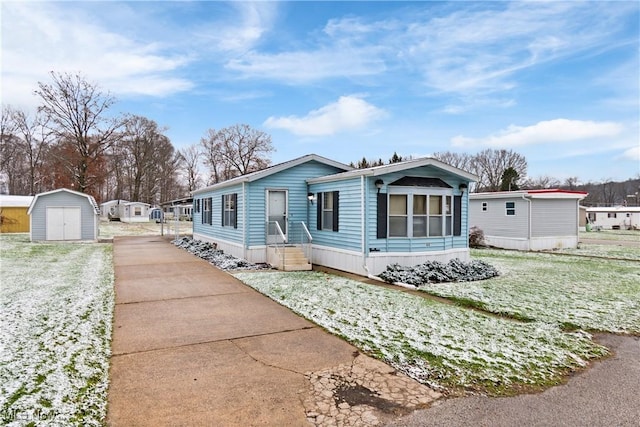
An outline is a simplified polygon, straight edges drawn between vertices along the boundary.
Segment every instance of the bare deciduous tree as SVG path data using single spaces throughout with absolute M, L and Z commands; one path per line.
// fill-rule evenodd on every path
M 268 157 L 274 150 L 269 135 L 246 124 L 237 124 L 217 131 L 210 129 L 205 137 L 200 140 L 204 150 L 205 163 L 210 169 L 211 174 L 210 183 L 220 182 L 238 176 L 243 175 L 266 168 L 272 163 Z
M 52 134 L 48 127 L 48 117 L 38 113 L 32 118 L 24 112 L 20 110 L 14 110 L 12 116 L 13 121 L 23 143 L 24 155 L 27 170 L 28 192 L 31 196 L 40 192 L 44 185 L 42 181 L 45 177 L 42 170 L 45 154 L 51 141 Z
M 179 150 L 183 170 L 186 176 L 187 182 L 187 191 L 190 192 L 194 191 L 200 184 L 200 171 L 199 167 L 202 154 L 198 145 L 194 144 Z
M 526 176 L 527 168 L 527 161 L 523 156 L 511 150 L 503 150 L 486 149 L 474 156 L 472 172 L 479 176 L 479 181 L 476 186 L 476 191 L 497 191 L 501 188 L 502 176 L 505 170 L 509 168 L 513 168 L 518 176 Z
M 119 137 L 119 131 L 123 125 L 123 119 L 107 117 L 108 110 L 115 102 L 115 98 L 108 93 L 101 92 L 95 84 L 88 82 L 82 75 L 76 74 L 50 72 L 53 84 L 38 82 L 39 89 L 34 92 L 41 98 L 42 104 L 39 109 L 49 120 L 51 130 L 55 132 L 58 138 L 65 140 L 73 150 L 75 155 L 61 161 L 66 161 L 68 169 L 73 172 L 73 182 L 78 190 L 84 192 L 99 184 L 101 177 L 91 172 L 96 170 L 96 163 L 100 162 L 101 158 Z

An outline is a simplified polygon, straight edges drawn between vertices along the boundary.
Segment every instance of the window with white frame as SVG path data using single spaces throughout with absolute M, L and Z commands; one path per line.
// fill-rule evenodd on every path
M 516 214 L 515 203 L 516 202 L 510 201 L 506 202 L 505 203 L 506 215 L 509 216 L 513 216 Z
M 407 237 L 408 226 L 407 201 L 408 198 L 406 194 L 391 194 L 389 197 L 389 237 Z
M 212 223 L 212 198 L 206 198 L 202 199 L 202 207 L 203 211 L 202 218 L 202 224 L 207 224 L 211 225 Z
M 322 218 L 321 229 L 333 231 L 334 206 L 334 192 L 324 192 L 322 199 Z
M 451 236 L 453 232 L 453 196 L 449 194 L 429 194 L 425 192 L 418 192 L 411 194 L 389 193 L 388 212 L 388 237 L 434 237 Z
M 142 216 L 142 208 L 140 207 L 134 207 L 134 216 Z
M 608 215 L 608 218 L 616 218 L 616 213 L 614 212 L 610 212 L 606 215 Z
M 227 194 L 223 195 L 222 204 L 223 202 L 223 221 L 222 223 L 223 227 L 237 227 L 237 221 L 236 223 L 237 214 L 236 216 L 237 192 L 232 194 Z

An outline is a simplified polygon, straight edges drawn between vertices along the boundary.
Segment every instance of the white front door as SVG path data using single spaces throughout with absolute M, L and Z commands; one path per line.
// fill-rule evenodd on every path
M 81 240 L 81 211 L 80 207 L 48 207 L 46 210 L 46 228 L 47 226 L 46 237 L 47 240 Z
M 277 223 L 279 226 L 286 239 L 287 237 L 287 190 L 267 190 L 267 215 L 268 223 L 267 244 L 278 243 L 282 243 L 282 237 L 278 229 L 275 224 Z

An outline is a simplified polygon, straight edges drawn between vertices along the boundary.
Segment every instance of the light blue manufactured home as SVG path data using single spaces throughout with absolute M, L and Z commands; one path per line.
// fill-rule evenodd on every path
M 301 269 L 316 264 L 362 275 L 379 274 L 390 264 L 415 265 L 428 259 L 444 261 L 455 258 L 468 259 L 468 188 L 475 176 L 431 158 L 419 159 L 360 170 L 316 155 L 308 155 L 258 172 L 235 178 L 194 192 L 194 238 L 214 242 L 224 251 L 252 262 L 267 262 L 283 269 Z

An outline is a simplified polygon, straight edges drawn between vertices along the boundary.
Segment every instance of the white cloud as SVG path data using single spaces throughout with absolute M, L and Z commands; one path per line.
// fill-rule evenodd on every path
M 264 123 L 266 127 L 285 129 L 297 135 L 310 136 L 332 135 L 340 132 L 361 129 L 369 125 L 376 120 L 386 117 L 387 113 L 357 96 L 342 96 L 335 102 L 310 112 L 304 117 L 291 116 L 285 117 L 269 117 Z
M 80 73 L 92 82 L 96 82 L 104 90 L 113 91 L 116 95 L 135 94 L 164 96 L 190 89 L 193 85 L 189 80 L 176 76 L 175 72 L 189 63 L 190 57 L 164 53 L 161 44 L 136 41 L 100 25 L 100 18 L 81 8 L 74 8 L 68 3 L 31 3 L 3 2 L 2 7 L 2 50 L 3 58 L 2 69 L 3 103 L 18 105 L 30 105 L 37 101 L 32 95 L 38 81 L 49 82 L 49 71 Z
M 639 169 L 638 171 L 640 174 L 640 145 L 636 145 L 635 147 L 632 147 L 624 151 L 624 152 L 622 156 L 625 160 L 626 159 L 638 162 Z
M 451 141 L 453 146 L 461 147 L 474 146 L 484 146 L 505 148 L 554 143 L 580 141 L 598 138 L 615 137 L 623 131 L 623 125 L 613 122 L 599 122 L 561 119 L 542 121 L 530 126 L 521 126 L 511 125 L 505 129 L 483 138 L 471 138 L 460 135 L 453 137 Z

